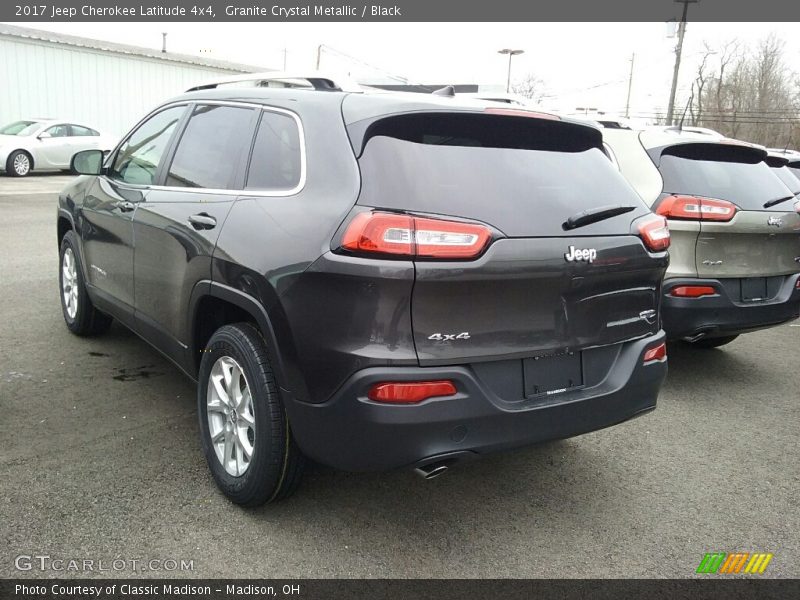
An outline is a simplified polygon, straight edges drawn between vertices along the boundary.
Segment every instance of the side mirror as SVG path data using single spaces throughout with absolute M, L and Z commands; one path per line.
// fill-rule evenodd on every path
M 49 132 L 45 131 L 40 134 L 39 133 L 38 139 L 47 139 L 52 137 L 52 136 Z
M 95 149 L 80 151 L 72 157 L 71 164 L 71 168 L 72 172 L 83 175 L 97 175 L 101 174 L 104 157 L 103 151 Z

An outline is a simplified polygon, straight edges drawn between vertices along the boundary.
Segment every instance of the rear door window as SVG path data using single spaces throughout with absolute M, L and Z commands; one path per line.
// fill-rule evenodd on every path
M 763 153 L 748 147 L 722 144 L 691 143 L 668 147 L 662 150 L 658 166 L 664 182 L 664 193 L 693 195 L 730 201 L 744 210 L 764 210 L 764 204 L 772 200 L 794 195 L 763 161 Z M 778 204 L 771 210 L 785 210 L 785 206 Z
M 230 189 L 234 184 L 237 175 L 251 145 L 255 110 L 247 107 L 236 107 L 224 105 L 198 105 L 194 109 L 179 142 L 167 174 L 165 186 L 216 189 Z
M 86 137 L 89 136 L 99 136 L 98 132 L 89 128 L 72 124 L 74 125 L 70 125 L 71 133 L 72 136 Z

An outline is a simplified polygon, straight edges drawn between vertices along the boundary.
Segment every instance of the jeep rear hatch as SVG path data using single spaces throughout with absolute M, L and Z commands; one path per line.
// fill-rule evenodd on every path
M 649 251 L 639 234 L 639 224 L 661 225 L 604 155 L 600 132 L 590 126 L 535 116 L 517 116 L 511 111 L 505 114 L 435 112 L 394 115 L 372 122 L 365 133 L 359 160 L 363 184 L 356 211 L 410 215 L 416 221 L 386 221 L 384 240 L 409 241 L 403 252 L 414 252 L 416 276 L 412 297 L 412 318 L 415 344 L 421 364 L 440 364 L 543 355 L 561 355 L 594 346 L 609 345 L 658 332 L 659 284 L 668 260 L 664 251 Z M 441 251 L 471 240 L 476 244 L 474 256 L 467 249 L 454 260 Z M 356 252 L 359 232 L 350 239 Z
M 800 270 L 796 257 L 800 256 L 800 217 L 795 210 L 795 195 L 764 161 L 766 153 L 759 148 L 735 144 L 703 143 L 688 143 L 662 149 L 657 163 L 664 181 L 664 191 L 654 210 L 670 219 L 699 221 L 700 229 L 696 249 L 696 266 L 699 277 L 724 278 L 763 278 L 794 273 Z

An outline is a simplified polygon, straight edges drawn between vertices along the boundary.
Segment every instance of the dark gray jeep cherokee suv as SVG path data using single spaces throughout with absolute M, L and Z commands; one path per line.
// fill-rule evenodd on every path
M 653 215 L 607 159 L 597 128 L 548 115 L 434 96 L 344 92 L 328 79 L 275 90 L 274 81 L 256 79 L 249 87 L 204 86 L 168 102 L 145 117 L 104 161 L 99 150 L 77 154 L 73 167 L 84 174 L 61 193 L 58 212 L 61 298 L 66 326 L 79 336 L 104 331 L 112 318 L 129 327 L 197 381 L 200 434 L 210 469 L 223 492 L 236 503 L 254 505 L 288 496 L 298 485 L 305 457 L 348 471 L 412 467 L 430 477 L 456 462 L 492 452 L 575 435 L 616 424 L 653 409 L 666 371 L 666 353 L 659 312 L 660 286 L 668 261 L 669 234 L 663 218 Z

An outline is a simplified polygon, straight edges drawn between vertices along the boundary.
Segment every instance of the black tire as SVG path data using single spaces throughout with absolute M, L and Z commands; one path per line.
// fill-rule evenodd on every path
M 6 175 L 14 177 L 23 177 L 28 175 L 33 168 L 33 160 L 30 154 L 22 150 L 18 150 L 11 153 L 8 157 L 6 163 Z M 17 170 L 15 163 L 18 157 L 24 157 L 27 161 L 28 169 L 22 172 Z
M 68 231 L 62 239 L 59 256 L 59 295 L 61 300 L 62 312 L 66 324 L 69 330 L 76 335 L 85 336 L 100 334 L 108 330 L 112 321 L 111 317 L 95 308 L 86 290 L 80 256 L 77 250 L 77 239 L 74 231 Z M 75 275 L 74 282 L 76 293 L 77 307 L 73 315 L 70 314 L 65 297 L 64 279 L 65 275 L 65 256 L 69 250 L 75 262 Z
M 694 342 L 686 342 L 693 347 L 704 349 L 713 349 L 728 344 L 740 336 L 736 335 L 729 335 L 731 336 L 726 336 L 707 338 L 702 338 Z
M 235 504 L 251 507 L 281 500 L 293 494 L 300 484 L 306 460 L 294 441 L 285 409 L 279 395 L 266 347 L 260 332 L 248 322 L 222 326 L 212 336 L 203 352 L 198 379 L 197 394 L 199 424 L 202 447 L 213 477 L 221 491 Z M 241 475 L 230 474 L 223 465 L 212 442 L 207 403 L 211 374 L 215 364 L 223 357 L 232 358 L 241 368 L 252 398 L 254 440 L 249 464 Z M 242 452 L 237 447 L 233 452 Z M 226 456 L 224 449 L 219 451 Z

